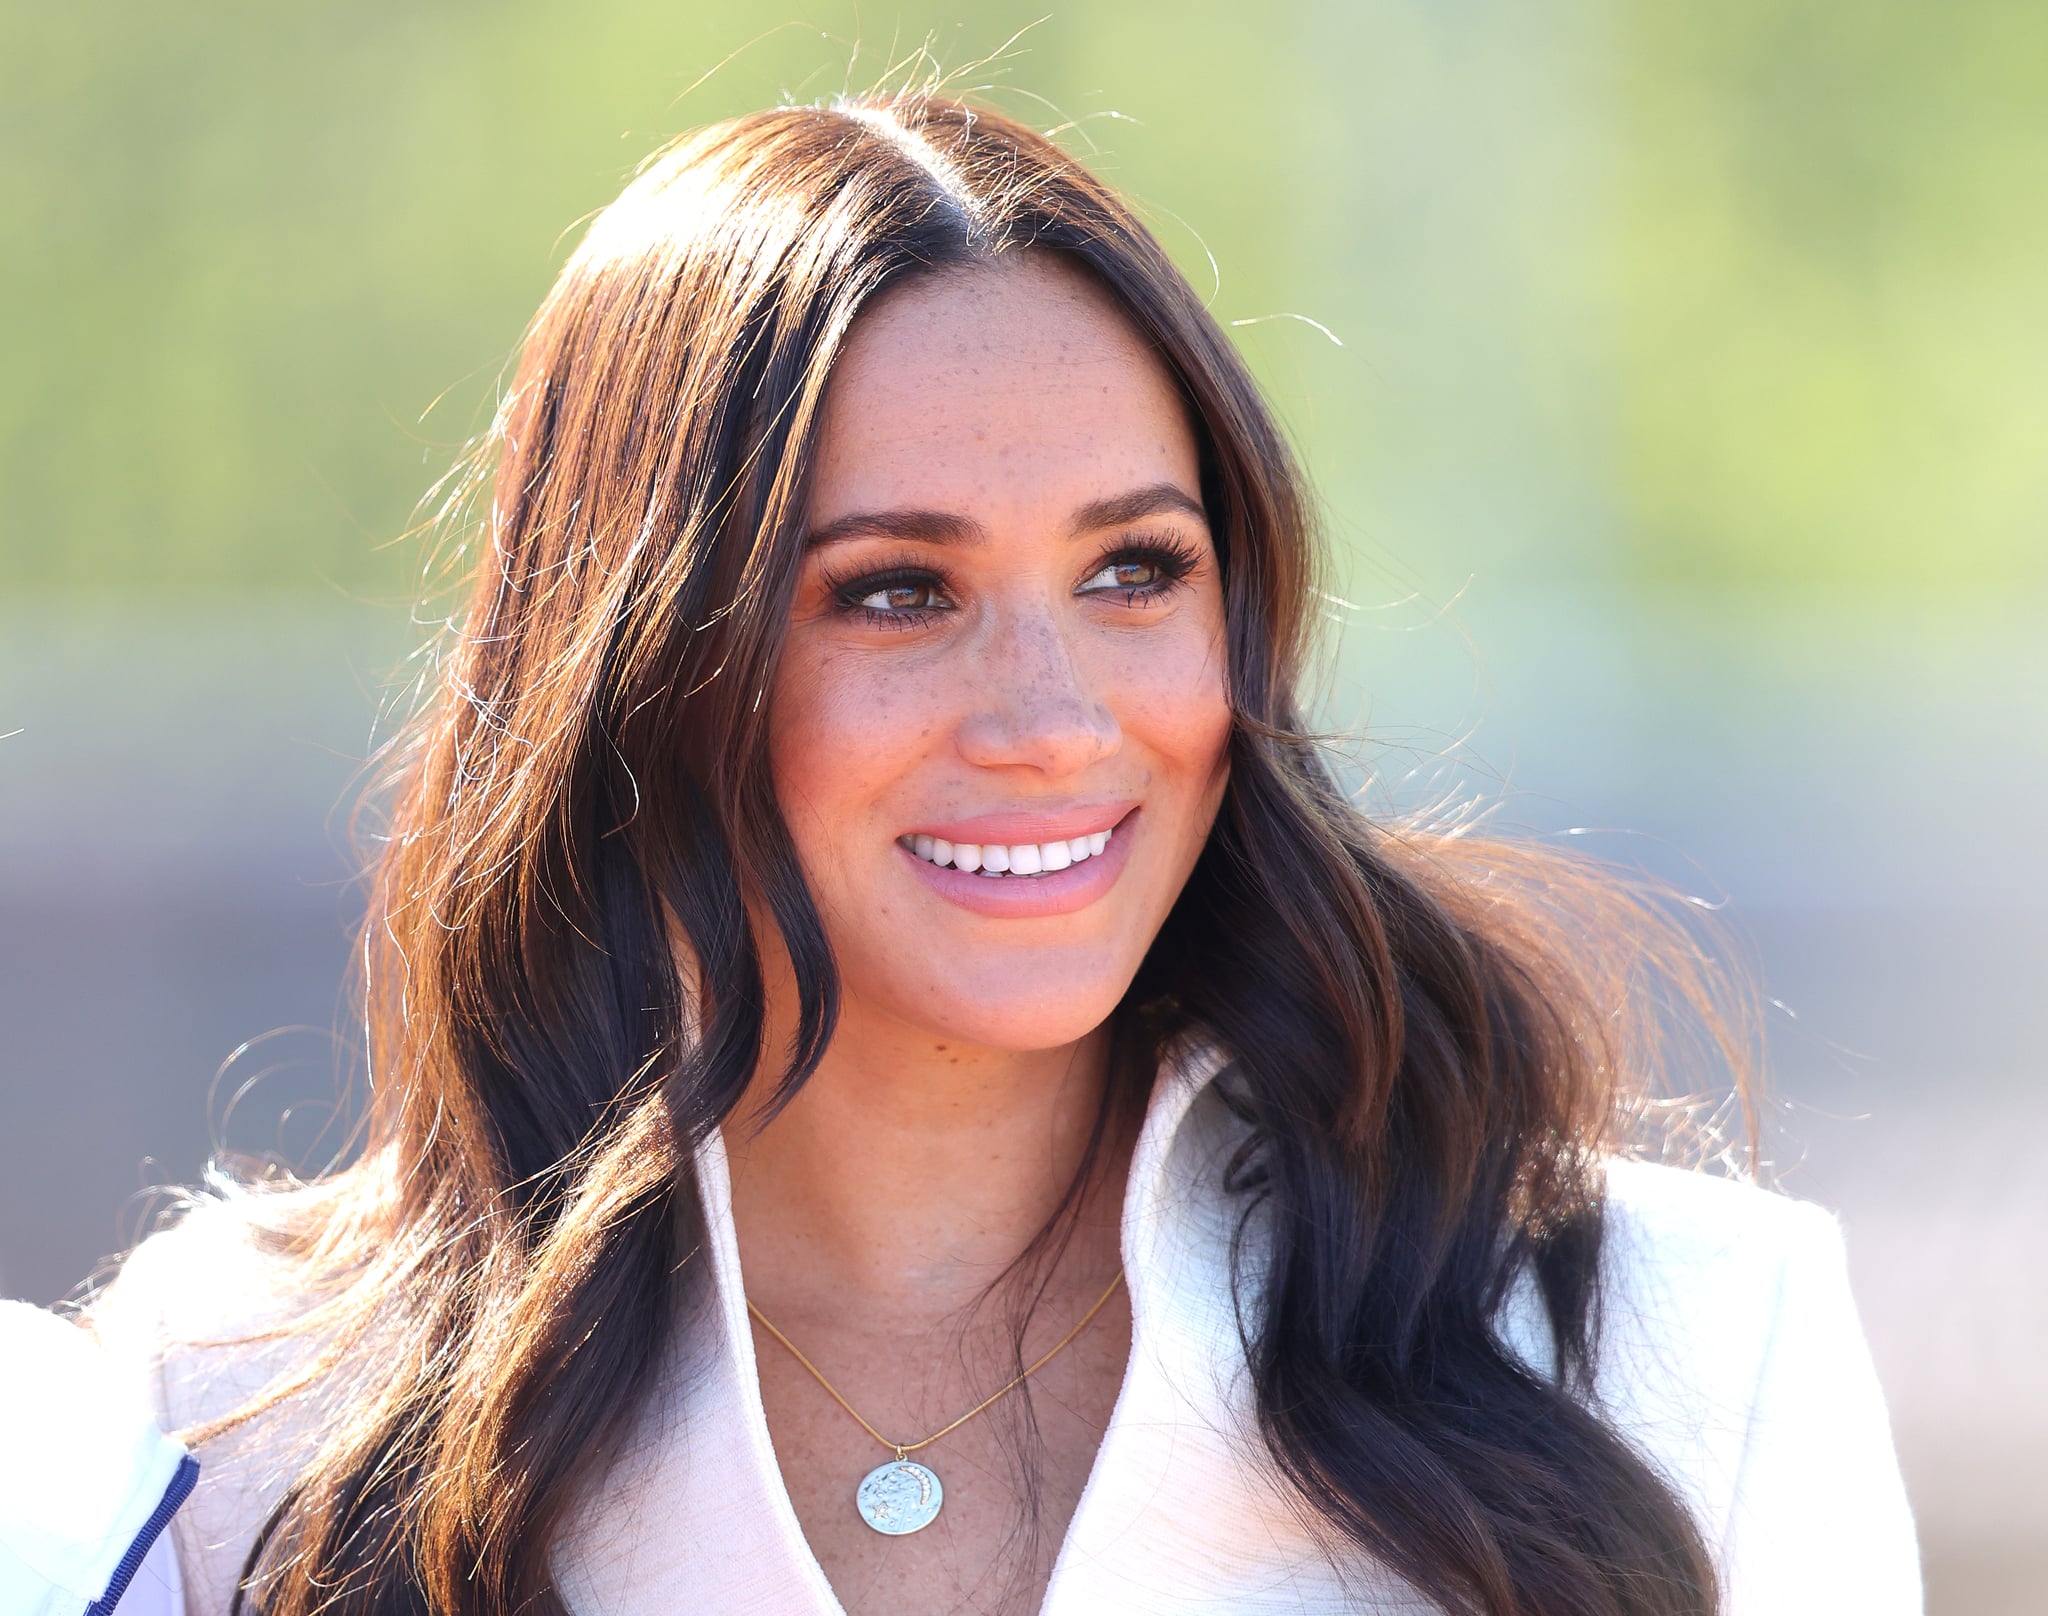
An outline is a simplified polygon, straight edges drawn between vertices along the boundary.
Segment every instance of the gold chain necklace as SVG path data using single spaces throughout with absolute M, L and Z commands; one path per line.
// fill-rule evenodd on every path
M 1062 1339 L 1002 1387 L 955 1420 L 917 1442 L 892 1442 L 850 1404 L 806 1355 L 748 1299 L 747 1310 L 869 1435 L 896 1456 L 868 1473 L 856 1489 L 856 1505 L 863 1519 L 876 1531 L 893 1536 L 914 1533 L 934 1521 L 943 1503 L 943 1488 L 935 1471 L 908 1458 L 974 1419 L 1034 1375 L 1077 1338 L 1111 1298 L 1124 1277 L 1120 1268 L 1106 1289 Z

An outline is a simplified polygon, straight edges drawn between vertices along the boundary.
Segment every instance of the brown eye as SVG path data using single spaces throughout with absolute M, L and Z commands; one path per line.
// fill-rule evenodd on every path
M 1165 572 L 1158 560 L 1132 555 L 1109 562 L 1083 584 L 1081 592 L 1104 590 L 1153 590 L 1165 580 Z
M 902 582 L 875 590 L 859 598 L 858 604 L 870 610 L 883 611 L 917 611 L 930 609 L 936 604 L 932 585 L 921 582 Z

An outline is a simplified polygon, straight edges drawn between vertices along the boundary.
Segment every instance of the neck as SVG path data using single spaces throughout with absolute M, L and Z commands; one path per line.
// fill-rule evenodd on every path
M 763 1126 L 751 1121 L 781 1075 L 766 1063 L 726 1133 L 737 1225 L 751 1294 L 770 1315 L 835 1312 L 844 1307 L 887 1307 L 902 1316 L 936 1319 L 974 1303 L 1057 1213 L 1084 1161 L 1109 1075 L 1106 1028 L 1074 1044 L 1037 1052 L 965 1047 L 847 1006 L 823 1063 L 783 1111 Z M 1111 1138 L 1083 1189 L 1070 1260 L 1074 1283 L 1098 1286 L 1113 1272 L 1128 1142 Z

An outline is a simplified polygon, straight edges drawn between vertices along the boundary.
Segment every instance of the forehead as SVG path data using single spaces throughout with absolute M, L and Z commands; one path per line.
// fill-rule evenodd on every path
M 1168 481 L 1198 493 L 1198 455 L 1186 408 L 1168 372 L 1110 297 L 1081 272 L 1046 255 L 1020 254 L 1006 260 L 928 275 L 877 298 L 856 321 L 829 383 L 814 462 L 809 517 L 814 528 L 854 512 L 912 507 L 973 513 L 994 521 Z

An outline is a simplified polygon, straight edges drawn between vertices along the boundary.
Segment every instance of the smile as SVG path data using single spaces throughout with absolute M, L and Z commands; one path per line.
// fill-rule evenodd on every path
M 944 837 L 931 830 L 910 832 L 894 839 L 905 872 L 936 898 L 990 919 L 1013 920 L 1044 919 L 1086 910 L 1114 891 L 1142 838 L 1140 804 L 1126 799 L 1051 812 L 1033 811 L 981 815 L 939 827 L 954 833 Z
M 902 836 L 898 842 L 920 860 L 939 867 L 997 877 L 1033 877 L 1057 873 L 1106 851 L 1114 832 L 1107 829 L 1086 835 L 1037 843 L 997 844 L 956 843 L 924 833 Z

